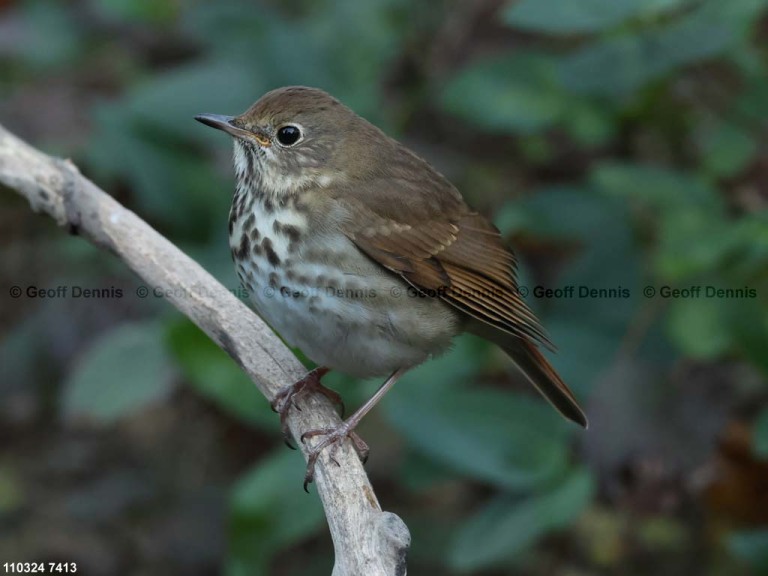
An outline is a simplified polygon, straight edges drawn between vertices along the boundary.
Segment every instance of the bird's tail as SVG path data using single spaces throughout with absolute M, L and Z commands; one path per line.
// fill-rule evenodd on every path
M 572 392 L 543 355 L 535 345 L 520 338 L 511 336 L 498 343 L 536 388 L 563 416 L 585 428 L 588 428 L 588 420 Z

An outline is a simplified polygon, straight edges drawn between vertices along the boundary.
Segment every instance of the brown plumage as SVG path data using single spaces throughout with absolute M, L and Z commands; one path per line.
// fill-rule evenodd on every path
M 503 242 L 499 230 L 481 215 L 470 210 L 446 180 L 443 186 L 430 186 L 430 182 L 441 177 L 425 162 L 406 152 L 408 160 L 422 165 L 411 174 L 428 174 L 424 182 L 414 178 L 407 185 L 418 190 L 430 189 L 442 201 L 441 211 L 430 213 L 431 219 L 418 218 L 430 210 L 426 204 L 435 200 L 429 195 L 409 195 L 405 207 L 396 198 L 398 190 L 386 173 L 377 181 L 367 183 L 363 200 L 352 188 L 335 191 L 333 195 L 343 200 L 348 216 L 341 220 L 344 233 L 367 255 L 386 268 L 399 275 L 415 288 L 432 293 L 471 318 L 466 324 L 466 329 L 501 346 L 533 384 L 564 416 L 585 427 L 588 421 L 570 390 L 535 345 L 541 344 L 552 350 L 553 346 L 533 313 L 520 297 L 516 277 L 516 258 Z
M 321 449 L 350 435 L 362 453 L 368 450 L 351 430 L 404 371 L 447 349 L 453 336 L 467 330 L 500 345 L 541 393 L 566 417 L 585 427 L 587 420 L 571 392 L 537 347 L 554 348 L 537 319 L 519 295 L 513 253 L 504 244 L 498 230 L 486 218 L 469 208 L 456 188 L 426 162 L 323 91 L 292 86 L 268 93 L 240 117 L 202 115 L 197 120 L 234 135 L 237 190 L 230 217 L 230 244 L 241 280 L 251 290 L 254 307 L 286 340 L 299 347 L 316 363 L 363 377 L 392 373 L 378 393 L 336 431 L 311 431 L 301 437 L 326 436 L 313 450 L 306 479 L 310 481 L 313 464 Z M 318 373 L 314 372 L 274 400 L 283 421 L 295 395 L 309 387 L 320 389 Z M 289 298 L 264 296 L 263 286 L 280 287 Z M 405 289 L 416 290 L 418 297 L 398 296 Z

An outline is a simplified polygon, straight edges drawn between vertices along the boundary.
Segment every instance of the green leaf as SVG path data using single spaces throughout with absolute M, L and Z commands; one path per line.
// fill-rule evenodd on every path
M 759 290 L 753 286 L 754 297 L 741 297 L 728 300 L 728 305 L 725 309 L 727 326 L 731 333 L 737 348 L 747 360 L 765 375 L 768 376 L 768 335 L 768 308 L 763 300 L 757 299 L 761 295 Z
M 753 429 L 753 446 L 755 455 L 762 460 L 768 460 L 768 408 L 764 408 L 760 413 L 755 422 Z
M 654 267 L 659 277 L 668 282 L 679 282 L 691 278 L 722 275 L 724 266 L 741 267 L 741 276 L 748 277 L 765 268 L 768 257 L 768 236 L 765 216 L 758 213 L 748 215 L 735 222 L 726 213 L 722 197 L 711 183 L 700 177 L 684 172 L 642 165 L 603 163 L 592 172 L 592 183 L 602 194 L 623 199 L 636 205 L 641 215 L 651 216 L 648 221 L 658 228 L 656 235 L 658 247 L 652 254 Z
M 557 353 L 552 356 L 551 363 L 575 394 L 582 404 L 587 402 L 590 391 L 597 380 L 611 365 L 620 349 L 622 342 L 621 338 L 626 332 L 625 326 L 629 321 L 624 312 L 619 312 L 612 323 L 605 299 L 584 300 L 575 298 L 567 301 L 563 299 L 555 310 L 547 315 L 545 325 L 552 340 L 558 347 Z M 594 325 L 587 324 L 583 318 L 588 318 L 590 313 L 599 314 Z M 580 302 L 582 306 L 580 311 L 574 312 Z
M 95 8 L 105 16 L 119 22 L 132 21 L 143 23 L 170 23 L 176 15 L 179 6 L 172 0 L 94 0 Z
M 194 120 L 195 115 L 205 112 L 235 115 L 244 111 L 251 103 L 253 97 L 265 91 L 267 85 L 251 70 L 249 74 L 240 61 L 218 60 L 205 60 L 174 69 L 134 88 L 120 105 L 120 111 L 126 114 L 133 130 L 142 125 L 167 134 L 194 139 L 199 142 L 210 142 L 214 133 Z M 229 146 L 230 142 L 224 134 L 220 134 L 221 141 Z
M 638 305 L 638 285 L 640 281 L 639 258 L 630 232 L 629 213 L 625 203 L 588 189 L 564 187 L 553 187 L 539 190 L 522 205 L 529 233 L 567 242 L 577 249 L 565 268 L 545 286 L 530 286 L 526 300 L 543 319 L 553 342 L 558 346 L 558 353 L 552 356 L 552 364 L 579 396 L 585 397 L 593 381 L 612 361 L 626 333 L 629 321 Z M 540 288 L 564 290 L 549 297 L 544 293 L 536 291 Z M 563 207 L 567 207 L 568 218 L 563 218 Z M 604 290 L 595 295 L 591 290 Z
M 228 413 L 247 423 L 256 424 L 265 430 L 276 433 L 278 429 L 277 418 L 270 409 L 268 403 L 250 380 L 227 354 L 213 342 L 195 325 L 185 319 L 172 323 L 167 332 L 167 340 L 170 349 L 187 381 L 202 395 L 211 400 Z
M 203 126 L 194 120 L 195 115 L 204 112 L 238 114 L 251 104 L 251 98 L 263 92 L 266 86 L 261 75 L 235 60 L 223 59 L 202 61 L 180 67 L 135 86 L 117 103 L 101 104 L 95 107 L 96 130 L 87 153 L 89 162 L 100 177 L 118 178 L 130 184 L 135 195 L 135 209 L 147 217 L 172 225 L 175 233 L 199 241 L 208 234 L 216 211 L 220 211 L 220 219 L 225 222 L 228 196 L 232 181 L 215 171 L 213 163 L 202 160 L 199 148 L 190 147 L 191 141 L 208 146 L 216 146 L 231 151 L 231 138 Z
M 650 165 L 607 162 L 598 165 L 592 172 L 591 181 L 602 193 L 629 201 L 647 205 L 655 209 L 667 210 L 672 209 L 688 210 L 692 207 L 702 208 L 719 215 L 723 209 L 722 200 L 714 187 L 702 178 L 685 172 L 671 170 Z
M 466 474 L 504 487 L 520 489 L 530 488 L 557 477 L 565 468 L 567 460 L 567 436 L 568 426 L 544 401 L 496 390 L 455 388 L 448 390 L 415 384 L 409 387 L 402 386 L 384 399 L 386 414 L 389 420 L 408 440 L 415 449 Z
M 586 147 L 593 147 L 606 145 L 614 136 L 618 128 L 618 123 L 613 109 L 604 103 L 598 104 L 589 100 L 572 99 L 569 106 L 569 113 L 563 116 L 563 122 L 570 135 L 579 143 Z
M 763 0 L 748 0 L 736 3 L 708 2 L 690 13 L 663 26 L 630 34 L 611 36 L 588 46 L 564 58 L 561 63 L 560 76 L 565 87 L 577 94 L 591 94 L 616 97 L 625 95 L 639 89 L 648 82 L 661 77 L 679 67 L 718 56 L 734 46 L 745 33 L 752 14 Z
M 412 23 L 421 20 L 413 17 L 413 13 L 420 8 L 417 3 L 408 3 L 401 0 L 373 0 L 366 2 L 355 0 L 331 0 L 323 3 L 305 3 L 301 8 L 297 5 L 290 18 L 282 15 L 289 11 L 262 5 L 255 11 L 248 3 L 203 3 L 188 18 L 188 25 L 200 41 L 210 45 L 217 57 L 225 61 L 239 60 L 242 75 L 265 80 L 271 87 L 300 84 L 325 88 L 367 118 L 377 120 L 382 114 L 379 85 L 380 75 L 400 53 L 403 39 L 412 29 Z M 354 22 L 355 26 L 339 26 L 339 22 Z
M 655 268 L 660 276 L 667 281 L 678 281 L 694 275 L 709 272 L 718 266 L 734 248 L 734 243 L 740 236 L 737 230 L 727 222 L 721 196 L 713 186 L 701 178 L 685 173 L 650 166 L 612 163 L 600 164 L 593 172 L 592 181 L 596 188 L 606 195 L 624 199 L 637 205 L 653 216 L 654 223 L 658 226 L 659 247 L 653 254 Z
M 711 298 L 685 298 L 671 301 L 668 318 L 668 327 L 671 338 L 678 347 L 688 356 L 699 359 L 711 359 L 727 352 L 732 343 L 729 334 L 724 325 L 721 302 Z
M 709 273 L 715 273 L 737 246 L 738 237 L 734 234 L 735 230 L 723 217 L 711 215 L 692 207 L 687 211 L 669 211 L 660 215 L 659 245 L 654 257 L 654 266 L 661 278 L 678 283 L 690 278 L 694 278 Z
M 734 222 L 729 222 L 732 231 L 729 237 L 731 245 L 731 250 L 737 254 L 739 258 L 734 270 L 743 278 L 764 278 L 763 272 L 768 268 L 768 210 L 744 215 L 738 220 Z M 768 285 L 765 292 L 760 290 L 762 297 L 768 292 Z
M 685 4 L 686 0 L 519 0 L 503 12 L 504 21 L 512 26 L 544 33 L 567 34 L 595 32 L 615 26 L 630 18 L 638 16 L 657 16 L 662 13 Z
M 768 530 L 756 530 L 752 531 L 737 532 L 730 535 L 727 539 L 728 547 L 733 555 L 745 561 L 755 569 L 755 574 L 768 574 Z
M 70 417 L 84 417 L 104 423 L 111 423 L 122 417 L 138 411 L 167 397 L 171 389 L 173 370 L 171 361 L 164 347 L 163 326 L 156 321 L 122 325 L 98 339 L 83 355 L 64 385 L 62 402 L 64 413 Z
M 222 222 L 226 217 L 226 198 L 217 197 L 212 191 L 227 191 L 227 185 L 216 176 L 212 164 L 202 161 L 198 155 L 191 154 L 175 136 L 166 134 L 145 124 L 140 129 L 127 110 L 116 110 L 109 106 L 97 108 L 96 115 L 98 122 L 98 134 L 92 139 L 93 145 L 88 151 L 88 158 L 100 178 L 117 177 L 131 184 L 135 195 L 135 209 L 143 215 L 175 226 L 176 234 L 184 234 L 198 241 L 207 234 L 215 210 L 220 210 Z M 184 206 L 184 210 L 179 210 L 179 206 Z
M 758 70 L 751 74 L 752 77 L 745 79 L 746 86 L 737 99 L 733 108 L 735 113 L 749 121 L 754 122 L 762 122 L 764 119 L 765 102 L 768 101 L 768 79 L 763 71 L 764 64 L 760 58 Z
M 717 178 L 728 178 L 736 175 L 746 168 L 758 151 L 758 146 L 754 137 L 746 130 L 733 124 L 723 122 L 711 128 L 702 135 L 701 150 L 701 160 L 706 172 Z
M 521 498 L 509 495 L 502 495 L 494 499 L 482 510 L 468 521 L 459 532 L 449 558 L 451 566 L 459 570 L 476 570 L 497 564 L 514 557 L 535 544 L 538 539 L 550 532 L 567 527 L 579 517 L 590 503 L 594 492 L 594 482 L 590 473 L 583 468 L 570 472 L 563 482 L 548 491 Z
M 429 493 L 434 487 L 445 483 L 447 478 L 451 478 L 451 472 L 443 465 L 429 458 L 425 458 L 423 454 L 419 452 L 408 450 L 401 467 L 398 476 L 398 483 L 403 487 L 414 493 Z
M 304 494 L 301 487 L 305 469 L 305 463 L 299 454 L 281 448 L 267 456 L 241 478 L 232 491 L 230 507 L 230 519 L 231 549 L 228 559 L 227 574 L 267 574 L 272 558 L 281 551 L 317 533 L 324 526 L 324 513 L 318 497 Z
M 555 69 L 552 59 L 534 54 L 514 54 L 480 60 L 463 69 L 448 84 L 442 94 L 441 103 L 444 110 L 480 127 L 495 132 L 533 133 L 553 125 L 568 110 L 568 104 L 563 98 L 555 83 Z
M 503 204 L 496 210 L 494 217 L 494 223 L 501 232 L 503 236 L 508 237 L 528 229 L 530 225 L 525 205 L 517 201 L 511 201 Z
M 505 205 L 500 213 L 503 218 L 513 220 L 509 223 L 501 222 L 505 226 L 516 225 L 511 230 L 557 240 L 581 240 L 599 234 L 599 227 L 610 219 L 605 213 L 611 211 L 610 200 L 605 199 L 585 188 L 566 186 L 553 186 L 538 189 L 530 196 L 521 201 Z M 565 219 L 562 216 L 563 206 L 567 206 L 570 217 Z
M 81 20 L 74 17 L 74 12 L 66 8 L 66 4 L 54 2 L 38 1 L 29 1 L 21 4 L 23 12 L 22 41 L 10 44 L 24 46 L 18 53 L 29 67 L 44 69 L 72 65 L 82 54 L 84 50 L 83 34 Z

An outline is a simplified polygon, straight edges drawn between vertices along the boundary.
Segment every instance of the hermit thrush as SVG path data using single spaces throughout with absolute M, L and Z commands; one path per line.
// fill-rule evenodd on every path
M 353 432 L 355 426 L 405 371 L 446 350 L 454 336 L 467 330 L 500 345 L 533 384 L 563 415 L 585 427 L 588 423 L 573 395 L 537 347 L 552 347 L 540 324 L 517 291 L 514 254 L 503 244 L 498 230 L 485 218 L 467 206 L 456 188 L 422 159 L 320 89 L 291 87 L 270 91 L 239 117 L 204 114 L 195 119 L 233 135 L 236 190 L 229 217 L 230 247 L 239 278 L 249 292 L 256 311 L 289 343 L 298 347 L 320 367 L 278 395 L 273 403 L 283 422 L 296 396 L 311 387 L 338 401 L 338 396 L 320 385 L 320 376 L 332 368 L 358 377 L 389 376 L 375 395 L 337 429 L 305 431 L 300 440 L 324 435 L 310 453 L 305 485 L 312 480 L 314 464 L 320 451 L 350 436 L 363 458 L 368 448 Z

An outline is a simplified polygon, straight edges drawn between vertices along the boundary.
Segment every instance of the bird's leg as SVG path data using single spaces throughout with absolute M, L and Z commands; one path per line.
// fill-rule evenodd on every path
M 296 404 L 297 397 L 305 394 L 310 391 L 321 393 L 333 403 L 339 405 L 343 418 L 344 412 L 344 404 L 340 395 L 334 391 L 322 385 L 321 378 L 331 370 L 326 367 L 318 367 L 308 372 L 303 378 L 293 384 L 283 387 L 275 396 L 270 404 L 272 410 L 278 413 L 280 417 L 281 429 L 285 442 L 290 448 L 294 449 L 291 443 L 291 436 L 287 421 L 287 416 L 292 405 L 299 411 L 300 407 Z
M 319 455 L 326 447 L 331 446 L 330 459 L 338 465 L 335 455 L 341 442 L 346 438 L 350 439 L 363 463 L 367 461 L 369 450 L 367 444 L 353 431 L 362 419 L 381 399 L 385 394 L 404 373 L 406 369 L 399 369 L 390 375 L 369 400 L 362 405 L 359 409 L 337 427 L 309 430 L 301 435 L 300 439 L 304 444 L 307 439 L 319 436 L 325 437 L 311 449 L 308 454 L 307 466 L 304 483 L 304 488 L 306 492 L 308 484 L 313 481 L 315 465 Z

